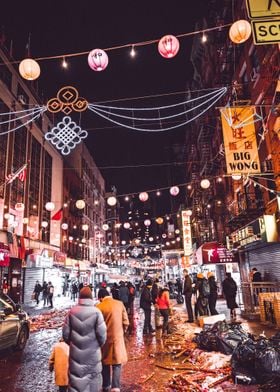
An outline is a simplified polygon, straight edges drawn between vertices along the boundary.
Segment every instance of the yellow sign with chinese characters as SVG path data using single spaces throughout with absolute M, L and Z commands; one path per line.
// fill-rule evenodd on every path
M 247 0 L 247 4 L 248 14 L 250 18 L 264 18 L 271 17 L 280 16 L 280 0 Z
M 184 256 L 189 256 L 193 253 L 192 250 L 192 241 L 191 224 L 191 220 L 190 215 L 189 215 L 187 210 L 184 210 L 181 212 L 182 216 L 182 224 L 183 240 Z
M 221 109 L 221 115 L 223 132 L 227 171 L 228 174 L 239 174 L 260 173 L 260 164 L 255 129 L 255 121 L 259 119 L 255 112 L 255 108 L 251 106 L 245 107 L 227 107 Z

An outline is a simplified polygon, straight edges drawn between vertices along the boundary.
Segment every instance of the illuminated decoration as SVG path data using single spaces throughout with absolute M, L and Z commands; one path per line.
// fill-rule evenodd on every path
M 208 189 L 210 186 L 210 181 L 207 179 L 203 179 L 200 183 L 201 188 L 206 189 Z
M 73 241 L 74 238 L 71 236 L 69 236 L 69 240 L 70 242 Z
M 158 50 L 162 57 L 167 58 L 173 58 L 178 53 L 179 49 L 180 46 L 179 41 L 175 36 L 171 35 L 167 35 L 163 37 L 162 37 L 159 42 L 158 45 Z
M 249 22 L 245 20 L 239 20 L 235 22 L 234 22 L 230 28 L 229 32 L 229 36 L 232 42 L 238 44 L 244 43 L 246 41 L 250 38 L 252 29 L 251 30 L 251 26 Z
M 189 190 L 193 189 L 192 188 L 192 187 L 189 183 L 187 186 L 188 191 Z
M 109 225 L 107 224 L 103 224 L 102 227 L 103 230 L 105 231 L 109 230 Z
M 84 238 L 82 238 L 81 242 L 84 243 L 86 243 L 86 239 Z
M 177 228 L 175 231 L 175 234 L 179 234 L 180 232 L 179 228 L 178 230 Z
M 19 67 L 19 72 L 22 77 L 27 80 L 36 80 L 40 75 L 40 67 L 38 63 L 34 60 L 29 58 L 21 61 Z
M 126 241 L 124 240 L 122 240 L 121 243 L 122 245 L 126 245 Z
M 156 197 L 157 195 L 158 197 L 161 196 L 161 192 L 159 191 L 157 191 L 156 193 Z
M 209 91 L 203 95 L 174 104 L 158 107 L 142 108 L 132 108 L 120 107 L 98 104 L 88 103 L 88 109 L 92 112 L 113 123 L 129 129 L 145 132 L 165 132 L 185 125 L 201 116 L 215 104 L 227 91 L 227 87 L 224 87 Z M 161 121 L 175 119 L 177 124 L 164 127 Z M 170 109 L 177 108 L 178 112 L 170 115 Z M 146 116 L 142 115 L 145 111 L 150 113 Z M 145 123 L 152 124 L 148 129 Z M 181 121 L 177 121 L 177 117 L 182 117 Z M 141 116 L 136 117 L 136 114 L 140 112 Z M 163 111 L 167 111 L 165 116 Z M 183 104 L 185 106 L 180 110 Z M 186 107 L 189 103 L 189 108 Z M 159 117 L 159 110 L 161 114 Z
M 152 242 L 154 241 L 154 238 L 153 237 L 149 237 L 149 241 Z
M 189 256 L 193 253 L 192 250 L 192 243 L 191 224 L 191 220 L 189 215 L 188 215 L 186 210 L 183 210 L 181 214 L 182 216 L 182 222 L 183 240 L 184 256 Z
M 10 217 L 10 214 L 9 213 L 5 213 L 4 216 L 4 217 L 7 221 Z
M 66 115 L 68 115 L 73 111 L 78 112 L 82 112 L 86 110 L 88 106 L 88 102 L 84 98 L 80 97 L 77 89 L 71 86 L 65 86 L 58 91 L 56 97 L 50 99 L 47 103 L 47 110 L 53 113 L 57 113 L 61 111 Z
M 148 200 L 149 196 L 147 192 L 143 192 L 139 194 L 139 197 L 140 201 L 145 202 Z
M 261 172 L 255 126 L 254 122 L 255 111 L 255 107 L 251 106 L 246 106 L 242 107 L 226 108 L 221 109 L 221 114 L 223 133 L 225 153 L 227 168 L 227 174 L 236 175 L 242 175 L 246 174 L 259 173 Z
M 110 196 L 107 200 L 107 204 L 110 206 L 115 206 L 117 202 L 117 201 L 116 197 L 112 196 Z
M 159 217 L 156 219 L 156 223 L 160 225 L 163 224 L 164 221 L 163 218 Z
M 192 210 L 185 210 L 185 214 L 188 216 L 191 216 L 192 214 Z
M 45 205 L 45 209 L 48 211 L 53 211 L 55 208 L 55 204 L 52 202 L 47 202 Z
M 68 228 L 68 224 L 66 223 L 62 223 L 61 226 L 62 230 L 67 230 Z
M 16 203 L 15 206 L 15 210 L 20 212 L 24 211 L 25 206 L 24 205 L 23 203 Z
M 77 200 L 75 204 L 78 209 L 84 209 L 85 205 L 85 201 L 80 199 L 81 200 Z
M 95 71 L 103 71 L 108 66 L 108 62 L 109 62 L 108 56 L 104 50 L 100 49 L 95 49 L 91 51 L 88 56 L 88 64 L 91 69 Z
M 87 231 L 89 228 L 88 224 L 83 224 L 82 226 L 82 230 L 85 231 Z
M 28 224 L 29 220 L 27 217 L 24 217 L 23 220 L 23 224 Z
M 233 180 L 237 180 L 235 181 L 241 180 L 242 176 L 241 174 L 234 174 L 231 176 Z
M 130 200 L 129 196 L 127 196 L 123 199 L 127 202 Z
M 149 226 L 151 225 L 151 220 L 147 219 L 144 221 L 144 225 L 148 227 Z
M 125 229 L 129 229 L 130 227 L 130 223 L 129 222 L 125 222 L 123 226 Z
M 48 222 L 47 221 L 43 221 L 42 220 L 41 225 L 43 228 L 47 228 L 48 226 Z
M 65 116 L 58 124 L 45 134 L 45 139 L 49 141 L 54 145 L 55 145 L 58 150 L 60 150 L 63 155 L 67 155 L 75 148 L 77 144 L 81 143 L 83 139 L 85 139 L 88 135 L 87 131 L 82 130 L 81 127 L 76 124 L 69 116 Z
M 170 194 L 173 196 L 177 196 L 179 194 L 180 190 L 178 186 L 174 186 L 170 188 Z

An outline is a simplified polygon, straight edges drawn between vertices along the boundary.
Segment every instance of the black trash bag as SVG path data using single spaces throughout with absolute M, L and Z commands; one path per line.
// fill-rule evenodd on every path
M 234 373 L 232 373 L 232 377 L 234 381 L 235 384 L 252 385 L 256 384 L 257 382 L 252 372 L 249 371 L 245 368 L 243 368 L 240 366 L 236 368 Z
M 257 346 L 255 361 L 255 372 L 258 382 L 262 384 L 269 382 L 275 377 L 280 377 L 280 351 L 269 345 L 271 344 L 267 340 L 266 345 L 266 348 L 264 343 L 263 345 L 263 349 L 261 349 L 261 345 L 259 345 L 259 350 Z
M 277 332 L 276 334 L 269 339 L 269 341 L 272 347 L 274 347 L 276 349 L 280 350 L 280 332 Z
M 280 376 L 276 376 L 271 379 L 271 380 L 264 384 L 258 387 L 258 392 L 279 392 L 280 378 Z
M 241 381 L 242 377 L 240 375 L 244 374 L 244 384 L 246 380 L 252 384 L 256 383 L 255 370 L 256 343 L 250 337 L 248 339 L 239 344 L 234 350 L 231 359 L 232 374 L 232 378 L 235 379 L 239 375 Z
M 193 341 L 197 343 L 199 348 L 203 349 L 207 351 L 218 351 L 217 340 L 216 336 L 214 334 L 206 332 L 207 331 L 202 331 L 201 333 L 196 336 L 193 340 Z
M 244 340 L 244 337 L 240 334 L 239 334 L 235 331 L 228 330 L 230 331 L 222 333 L 217 336 L 218 350 L 219 351 L 223 353 L 228 355 L 233 353 L 234 349 Z

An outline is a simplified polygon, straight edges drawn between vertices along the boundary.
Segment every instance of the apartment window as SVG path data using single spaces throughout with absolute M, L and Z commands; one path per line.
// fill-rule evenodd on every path
M 29 208 L 30 214 L 34 215 L 38 215 L 40 188 L 40 173 L 41 151 L 41 146 L 39 142 L 32 136 L 31 148 L 31 152 L 30 175 L 29 198 Z
M 5 65 L 2 65 L 0 68 L 0 80 L 7 86 L 9 90 L 11 90 L 12 80 L 12 74 L 9 70 Z

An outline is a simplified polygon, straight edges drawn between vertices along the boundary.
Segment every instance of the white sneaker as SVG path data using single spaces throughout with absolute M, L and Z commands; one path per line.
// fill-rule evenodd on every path
M 120 388 L 113 388 L 112 387 L 111 392 L 120 392 Z

